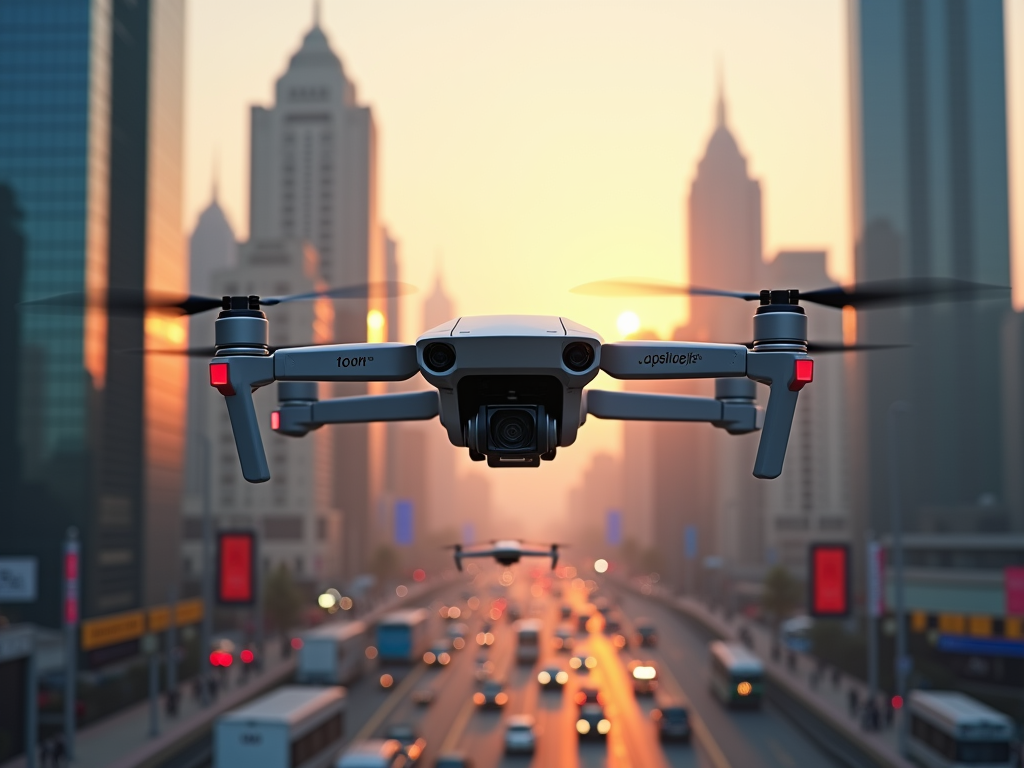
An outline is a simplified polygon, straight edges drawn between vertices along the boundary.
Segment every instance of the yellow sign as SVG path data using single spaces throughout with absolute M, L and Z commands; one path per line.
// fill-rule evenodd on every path
M 201 620 L 203 613 L 203 606 L 201 598 L 178 602 L 175 607 L 175 618 L 176 626 L 183 626 L 197 623 Z M 168 606 L 164 605 L 154 607 L 149 610 L 149 632 L 163 632 L 168 628 L 170 617 Z
M 201 599 L 193 599 L 179 602 L 176 607 L 176 622 L 178 626 L 181 626 L 198 623 L 203 618 L 203 603 Z
M 83 621 L 81 627 L 81 644 L 83 650 L 87 651 L 139 638 L 146 630 L 146 621 L 145 614 L 141 611 L 134 611 L 105 617 Z

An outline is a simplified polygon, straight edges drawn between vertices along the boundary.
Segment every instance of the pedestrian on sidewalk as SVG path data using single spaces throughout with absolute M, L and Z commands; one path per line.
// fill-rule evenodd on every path
M 859 706 L 859 698 L 858 693 L 855 687 L 851 686 L 848 692 L 848 704 L 851 717 L 856 717 Z
M 169 717 L 176 717 L 178 710 L 178 705 L 179 693 L 177 688 L 172 688 L 167 691 L 165 705 L 166 703 L 166 712 Z
M 891 728 L 894 721 L 895 709 L 891 698 L 887 700 L 885 708 L 885 728 Z
M 52 738 L 45 739 L 40 746 L 40 764 L 41 768 L 51 768 L 53 759 L 54 743 Z
M 61 768 L 65 765 L 66 751 L 63 735 L 59 734 L 55 737 L 54 744 L 53 755 L 52 759 L 54 768 Z

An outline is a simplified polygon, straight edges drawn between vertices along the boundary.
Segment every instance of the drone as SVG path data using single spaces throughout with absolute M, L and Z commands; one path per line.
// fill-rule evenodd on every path
M 492 542 L 491 548 L 465 550 L 461 544 L 453 544 L 450 548 L 454 550 L 455 565 L 459 571 L 463 571 L 462 562 L 463 558 L 488 557 L 493 557 L 498 564 L 509 566 L 518 563 L 521 557 L 550 557 L 552 571 L 556 568 L 559 556 L 559 547 L 566 545 L 555 543 L 551 544 L 549 548 L 531 548 L 524 546 L 519 540 L 500 540 Z
M 110 312 L 163 310 L 186 316 L 218 308 L 214 348 L 190 350 L 149 350 L 209 357 L 209 383 L 224 396 L 243 477 L 250 483 L 267 482 L 271 477 L 253 399 L 255 391 L 277 381 L 279 406 L 271 415 L 271 429 L 280 435 L 301 437 L 327 424 L 428 420 L 438 417 L 452 445 L 467 449 L 470 458 L 496 468 L 536 467 L 555 458 L 558 448 L 573 445 L 586 418 L 708 423 L 734 436 L 761 431 L 752 475 L 773 480 L 781 475 L 800 390 L 814 381 L 814 353 L 861 351 L 895 346 L 808 342 L 808 319 L 800 302 L 857 310 L 914 303 L 980 298 L 1008 288 L 942 278 L 912 278 L 806 291 L 791 289 L 747 293 L 633 279 L 601 281 L 577 287 L 574 292 L 598 296 L 714 296 L 756 302 L 751 343 L 709 343 L 644 340 L 605 343 L 597 332 L 561 316 L 499 315 L 455 318 L 422 334 L 414 343 L 353 343 L 271 348 L 268 320 L 263 308 L 297 300 L 360 298 L 400 295 L 411 287 L 398 283 L 373 283 L 285 296 L 172 297 L 111 292 L 104 304 Z M 714 397 L 587 389 L 601 370 L 619 380 L 715 379 Z M 429 390 L 318 400 L 316 382 L 398 382 L 418 375 L 432 386 Z M 29 303 L 63 306 L 80 304 L 82 296 L 69 294 Z M 758 382 L 769 388 L 766 407 L 756 403 Z

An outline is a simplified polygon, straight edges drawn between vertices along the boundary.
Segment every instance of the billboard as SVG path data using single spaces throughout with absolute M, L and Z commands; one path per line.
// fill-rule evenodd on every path
M 850 555 L 849 545 L 840 543 L 810 544 L 809 583 L 810 600 L 809 615 L 818 618 L 840 618 L 847 617 L 851 611 Z
M 606 530 L 607 545 L 611 546 L 620 546 L 622 542 L 622 513 L 618 510 L 611 510 L 607 511 Z
M 0 557 L 0 603 L 31 603 L 37 599 L 37 560 L 33 557 Z
M 251 531 L 220 531 L 217 537 L 217 602 L 222 605 L 252 605 L 255 601 L 255 586 L 256 548 L 255 533 Z
M 412 500 L 400 499 L 395 503 L 394 514 L 394 543 L 398 546 L 411 546 L 414 542 L 414 506 Z

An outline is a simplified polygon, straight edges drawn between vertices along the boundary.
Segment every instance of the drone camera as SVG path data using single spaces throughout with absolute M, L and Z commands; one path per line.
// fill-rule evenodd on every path
M 442 373 L 449 370 L 454 366 L 456 358 L 455 349 L 449 344 L 441 342 L 433 342 L 426 346 L 423 353 L 424 364 L 430 370 L 436 373 Z
M 585 342 L 577 341 L 567 345 L 563 351 L 562 358 L 564 363 L 569 370 L 576 372 L 582 372 L 588 369 L 594 363 L 595 355 L 593 347 Z
M 471 453 L 486 456 L 490 467 L 536 467 L 544 455 L 554 450 L 557 444 L 557 422 L 542 405 L 481 405 L 478 412 L 469 421 L 466 428 L 466 440 Z

